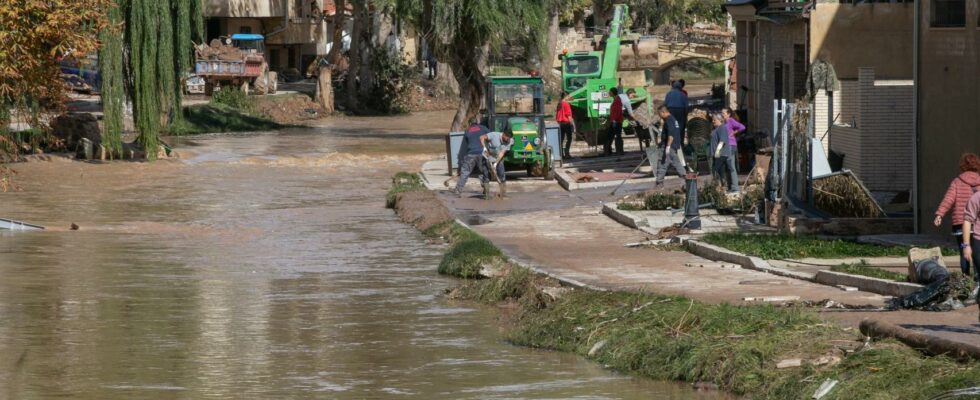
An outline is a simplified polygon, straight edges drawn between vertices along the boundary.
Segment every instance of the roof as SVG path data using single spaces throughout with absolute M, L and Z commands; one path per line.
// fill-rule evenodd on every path
M 721 5 L 723 11 L 727 11 L 727 7 L 734 6 L 754 5 L 758 9 L 766 4 L 766 0 L 729 0 Z
M 513 83 L 530 83 L 534 84 L 543 82 L 543 78 L 539 77 L 529 76 L 489 76 L 488 79 L 493 82 L 498 81 L 508 82 Z
M 722 11 L 729 12 L 728 7 L 735 7 L 753 5 L 757 14 L 780 14 L 798 16 L 802 15 L 807 16 L 809 11 L 815 4 L 816 0 L 729 0 L 722 4 Z
M 234 40 L 262 40 L 264 39 L 263 35 L 257 34 L 247 34 L 237 33 L 231 35 L 231 39 Z
M 326 0 L 323 4 L 323 14 L 327 16 L 334 16 L 336 12 L 336 2 L 332 0 Z M 344 15 L 348 16 L 353 15 L 353 7 L 351 2 L 347 2 L 345 5 Z

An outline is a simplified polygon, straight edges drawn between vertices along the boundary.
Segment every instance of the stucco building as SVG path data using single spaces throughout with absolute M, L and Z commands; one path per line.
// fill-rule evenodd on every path
M 980 152 L 980 68 L 980 0 L 924 0 L 917 3 L 916 74 L 916 156 L 917 164 L 916 195 L 918 230 L 923 233 L 936 232 L 930 222 L 949 182 L 956 176 L 959 157 L 964 152 Z
M 295 68 L 301 70 L 318 55 L 326 54 L 328 44 L 332 39 L 329 19 L 322 18 L 325 0 L 207 0 L 205 9 L 207 40 L 236 33 L 252 33 L 264 35 L 267 49 L 267 57 L 271 70 L 282 71 L 288 68 Z

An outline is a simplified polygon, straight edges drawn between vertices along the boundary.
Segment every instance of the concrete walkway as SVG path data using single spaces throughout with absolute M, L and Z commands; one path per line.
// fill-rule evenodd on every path
M 831 300 L 848 305 L 881 307 L 887 298 L 877 294 L 865 292 L 846 292 L 833 287 L 744 269 L 723 268 L 717 264 L 683 251 L 667 251 L 650 248 L 625 248 L 624 244 L 641 242 L 649 238 L 649 234 L 620 224 L 601 213 L 603 202 L 615 202 L 606 189 L 590 189 L 568 192 L 554 184 L 513 182 L 509 199 L 481 200 L 474 191 L 458 198 L 440 189 L 438 197 L 459 220 L 470 223 L 473 229 L 496 244 L 510 257 L 555 276 L 597 288 L 615 290 L 645 290 L 659 294 L 682 295 L 710 303 L 745 304 L 744 298 L 796 296 L 803 300 L 816 301 Z M 821 315 L 855 328 L 863 318 L 876 318 L 919 331 L 980 346 L 980 326 L 977 322 L 977 308 L 970 307 L 959 311 L 942 313 L 905 311 L 894 312 L 874 311 L 822 310 Z M 635 193 L 649 188 L 642 185 L 627 185 L 621 193 Z M 433 182 L 445 177 L 431 176 Z M 680 222 L 683 216 L 677 215 L 674 222 Z

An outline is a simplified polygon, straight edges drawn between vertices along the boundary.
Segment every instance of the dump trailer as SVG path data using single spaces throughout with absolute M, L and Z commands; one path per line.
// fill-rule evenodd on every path
M 561 77 L 563 90 L 571 95 L 570 104 L 578 131 L 583 132 L 590 145 L 601 143 L 607 131 L 602 127 L 606 124 L 613 99 L 609 95 L 609 90 L 616 86 L 622 94 L 632 88 L 636 92 L 630 99 L 635 108 L 644 103 L 650 108 L 649 95 L 645 87 L 624 88 L 619 86 L 618 76 L 621 50 L 621 45 L 639 43 L 640 35 L 630 32 L 626 23 L 629 13 L 628 5 L 620 4 L 615 6 L 608 33 L 595 39 L 595 51 L 579 51 L 561 54 Z M 653 110 L 645 110 L 651 115 Z
M 195 50 L 195 74 L 205 79 L 205 91 L 207 95 L 212 95 L 213 91 L 225 87 L 238 87 L 248 94 L 253 87 L 260 94 L 271 94 L 277 92 L 276 73 L 269 70 L 269 66 L 265 58 L 264 36 L 256 34 L 234 34 L 229 37 L 224 37 L 212 40 L 210 45 L 198 45 Z

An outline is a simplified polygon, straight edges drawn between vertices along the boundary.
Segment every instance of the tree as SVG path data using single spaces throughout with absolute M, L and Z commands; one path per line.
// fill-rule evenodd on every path
M 725 0 L 632 0 L 630 4 L 639 16 L 637 23 L 642 22 L 654 29 L 663 26 L 671 26 L 682 27 L 689 26 L 696 22 L 720 23 L 724 21 L 725 15 L 721 8 Z
M 43 111 L 61 111 L 67 98 L 68 89 L 60 78 L 59 60 L 69 56 L 81 59 L 98 48 L 98 33 L 107 26 L 106 11 L 112 0 L 5 0 L 0 3 L 0 133 L 5 132 L 11 118 L 18 114 L 28 117 L 34 128 L 42 128 L 39 114 Z M 11 108 L 15 108 L 15 115 L 8 114 Z
M 333 45 L 328 56 L 329 63 L 332 65 L 336 65 L 340 61 L 342 49 L 343 31 L 346 18 L 346 0 L 337 0 L 335 6 L 335 12 L 333 20 L 334 25 L 332 35 L 332 41 Z
M 133 117 L 138 133 L 137 141 L 143 148 L 147 157 L 152 159 L 157 153 L 160 130 L 179 120 L 182 112 L 181 97 L 184 82 L 183 75 L 190 68 L 193 39 L 203 41 L 203 15 L 200 0 L 114 0 L 115 7 L 107 10 L 107 14 L 114 24 L 100 34 L 105 45 L 100 53 L 100 58 L 109 61 L 102 64 L 102 98 L 106 108 L 103 136 L 107 149 L 112 155 L 121 152 L 120 136 L 122 121 L 123 86 L 133 105 Z
M 546 13 L 544 2 L 532 0 L 397 0 L 397 15 L 412 25 L 427 42 L 439 61 L 451 68 L 460 87 L 461 100 L 452 124 L 452 130 L 461 130 L 468 120 L 479 113 L 485 89 L 487 62 L 489 51 L 498 48 L 505 38 L 512 43 L 518 42 L 537 49 L 544 48 Z

